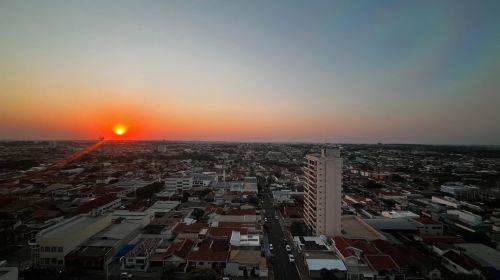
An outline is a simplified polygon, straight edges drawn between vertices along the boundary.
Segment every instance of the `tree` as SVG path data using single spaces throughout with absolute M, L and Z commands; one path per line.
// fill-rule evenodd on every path
M 174 265 L 170 263 L 165 266 L 164 265 L 162 277 L 164 279 L 175 279 L 175 273 L 177 269 L 178 268 Z
M 198 268 L 192 270 L 186 275 L 186 279 L 189 280 L 219 280 L 220 278 L 219 274 L 213 270 L 208 268 Z
M 205 213 L 202 209 L 196 208 L 194 208 L 191 215 L 194 219 L 198 220 L 198 221 L 202 219 Z
M 248 202 L 248 203 L 256 205 L 258 205 L 259 201 L 257 197 L 253 196 L 249 196 L 247 200 Z
M 321 279 L 324 280 L 337 280 L 337 277 L 335 276 L 335 272 L 339 270 L 336 269 L 334 270 L 329 270 L 325 268 L 322 268 L 320 271 Z
M 293 236 L 304 236 L 305 234 L 304 228 L 302 223 L 300 222 L 293 222 L 290 227 L 290 232 L 291 232 Z
M 148 198 L 152 196 L 154 194 L 161 191 L 163 189 L 165 182 L 154 182 L 152 183 L 147 185 L 136 190 L 136 196 L 140 198 Z

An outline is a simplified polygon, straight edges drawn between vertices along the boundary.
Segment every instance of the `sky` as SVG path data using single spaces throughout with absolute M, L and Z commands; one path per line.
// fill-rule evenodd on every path
M 99 137 L 131 139 L 285 142 L 469 144 L 500 145 L 500 1 L 405 1 L 267 1 L 78 1 L 0 0 L 0 140 L 38 140 L 95 139 Z M 119 137 L 112 132 L 118 124 L 127 130 Z

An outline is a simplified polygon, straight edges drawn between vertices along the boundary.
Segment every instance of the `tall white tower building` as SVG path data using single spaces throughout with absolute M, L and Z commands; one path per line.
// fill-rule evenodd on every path
M 342 181 L 342 159 L 340 156 L 340 150 L 336 149 L 322 149 L 320 154 L 309 154 L 305 156 L 304 169 L 305 176 L 304 203 L 304 221 L 314 235 L 336 236 L 341 234 L 341 203 Z

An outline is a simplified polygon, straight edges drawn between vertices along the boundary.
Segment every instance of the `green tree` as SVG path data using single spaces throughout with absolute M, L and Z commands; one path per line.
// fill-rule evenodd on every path
M 208 268 L 198 268 L 192 270 L 186 275 L 186 279 L 189 280 L 219 280 L 220 278 L 219 274 L 213 270 Z
M 247 200 L 248 202 L 248 203 L 256 205 L 258 205 L 259 201 L 259 199 L 258 198 L 254 196 L 250 196 L 250 198 L 249 196 Z
M 305 234 L 304 228 L 302 223 L 300 222 L 293 222 L 290 227 L 290 232 L 291 232 L 293 236 L 304 236 Z
M 202 219 L 205 213 L 202 209 L 196 208 L 194 209 L 193 210 L 191 216 L 195 219 L 199 221 L 200 220 Z
M 165 267 L 164 265 L 162 277 L 164 279 L 175 279 L 175 273 L 177 269 L 177 268 L 175 265 L 171 264 L 167 264 Z

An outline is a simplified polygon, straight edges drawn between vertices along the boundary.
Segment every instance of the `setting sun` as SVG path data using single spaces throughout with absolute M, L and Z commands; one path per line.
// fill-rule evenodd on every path
M 120 135 L 118 136 L 124 135 L 126 131 L 125 127 L 121 126 L 123 125 L 118 125 L 116 126 L 115 126 L 114 130 L 115 134 Z

